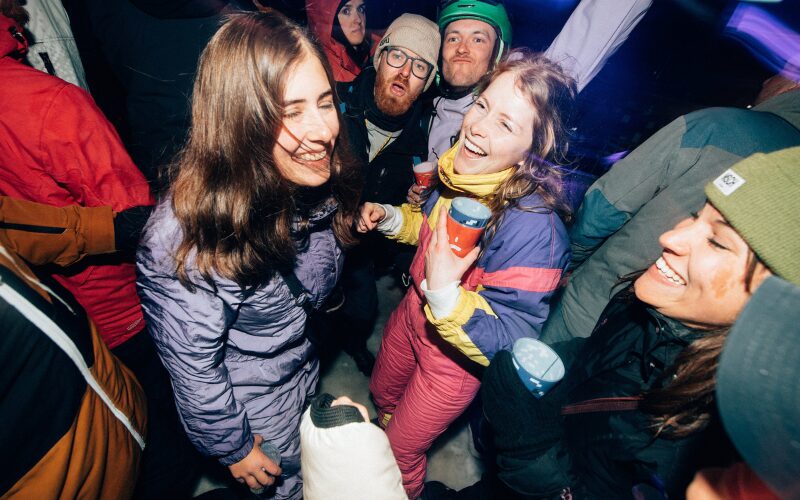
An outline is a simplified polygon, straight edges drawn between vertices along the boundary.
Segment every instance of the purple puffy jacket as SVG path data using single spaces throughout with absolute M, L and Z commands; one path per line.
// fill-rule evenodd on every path
M 137 253 L 138 289 L 148 326 L 161 358 L 171 377 L 177 405 L 189 438 L 204 455 L 216 457 L 224 465 L 236 464 L 250 452 L 255 434 L 260 434 L 279 447 L 284 460 L 299 460 L 299 421 L 307 399 L 313 395 L 318 378 L 318 362 L 304 333 L 306 313 L 295 301 L 283 279 L 276 273 L 265 285 L 245 293 L 235 282 L 216 276 L 211 288 L 189 264 L 191 281 L 196 285 L 196 292 L 187 291 L 177 279 L 174 255 L 183 233 L 172 211 L 170 198 L 158 205 L 147 224 Z M 341 269 L 342 252 L 330 228 L 336 204 L 330 203 L 311 217 L 309 244 L 298 253 L 295 274 L 311 295 L 312 306 L 321 305 L 336 283 Z

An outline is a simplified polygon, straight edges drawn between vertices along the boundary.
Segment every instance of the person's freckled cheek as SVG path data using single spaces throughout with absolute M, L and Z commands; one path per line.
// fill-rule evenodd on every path
M 711 281 L 711 286 L 716 299 L 721 299 L 725 297 L 732 286 L 730 272 L 723 270 L 719 272 L 715 273 Z

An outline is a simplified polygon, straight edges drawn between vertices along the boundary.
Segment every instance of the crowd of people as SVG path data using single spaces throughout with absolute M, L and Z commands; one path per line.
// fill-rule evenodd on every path
M 800 332 L 797 328 L 800 292 L 800 85 L 792 58 L 766 83 L 751 109 L 711 108 L 679 117 L 636 148 L 590 187 L 578 207 L 570 197 L 568 146 L 575 99 L 645 15 L 651 0 L 581 1 L 549 48 L 540 54 L 514 45 L 510 14 L 500 0 L 444 0 L 435 19 L 404 12 L 383 31 L 368 30 L 369 0 L 305 0 L 306 28 L 265 1 L 84 1 L 95 40 L 125 91 L 126 142 L 93 100 L 67 16 L 59 1 L 0 0 L 0 314 L 3 327 L 0 440 L 9 452 L 0 480 L 3 498 L 190 498 L 201 475 L 222 470 L 231 485 L 202 494 L 205 499 L 250 498 L 301 499 L 800 498 Z M 459 491 L 426 478 L 428 452 L 435 440 L 465 414 L 487 470 L 479 482 Z M 320 364 L 343 348 L 367 377 L 377 416 L 372 422 L 364 402 L 319 393 Z M 533 391 L 518 347 L 533 339 L 558 358 L 565 372 L 549 391 Z M 464 198 L 481 203 L 489 215 L 476 247 L 456 253 L 449 225 Z M 406 293 L 385 326 L 376 357 L 367 347 L 378 313 L 377 278 L 391 273 Z M 413 167 L 435 165 L 430 183 L 418 181 Z M 169 57 L 154 57 L 154 43 L 169 48 Z

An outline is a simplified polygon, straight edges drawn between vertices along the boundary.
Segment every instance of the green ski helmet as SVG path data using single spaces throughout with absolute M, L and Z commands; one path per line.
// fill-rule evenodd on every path
M 506 10 L 501 0 L 446 0 L 441 3 L 438 19 L 438 24 L 440 31 L 444 32 L 446 26 L 455 21 L 463 19 L 473 19 L 485 22 L 497 30 L 499 44 L 494 64 L 498 63 L 504 54 L 506 50 L 510 48 L 512 39 L 512 27 Z

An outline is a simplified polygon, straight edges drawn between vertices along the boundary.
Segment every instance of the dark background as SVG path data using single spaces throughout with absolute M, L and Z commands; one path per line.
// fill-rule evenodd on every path
M 724 26 L 737 2 L 729 0 L 656 0 L 624 44 L 580 95 L 572 122 L 574 129 L 571 142 L 572 162 L 578 169 L 598 176 L 612 165 L 607 156 L 632 150 L 656 131 L 680 115 L 702 108 L 714 106 L 745 106 L 752 102 L 764 80 L 775 72 L 759 61 L 742 42 L 724 34 Z M 514 47 L 526 46 L 534 50 L 545 50 L 577 5 L 579 0 L 505 0 L 514 29 Z M 65 0 L 95 98 L 125 138 L 123 94 L 110 74 L 83 20 L 83 0 Z M 430 0 L 367 0 L 368 29 L 383 30 L 402 12 L 412 12 L 436 19 L 438 2 Z M 795 0 L 784 0 L 777 3 L 750 3 L 771 13 L 795 29 L 800 29 L 800 11 Z M 273 6 L 302 23 L 305 21 L 304 0 L 262 0 L 263 4 Z M 145 4 L 149 2 L 186 4 L 199 3 L 195 0 L 137 0 Z M 614 0 L 603 0 L 612 6 Z M 225 0 L 205 0 L 212 3 Z
M 625 43 L 579 96 L 573 124 L 576 128 L 572 141 L 572 150 L 579 169 L 598 175 L 605 171 L 611 164 L 603 159 L 612 154 L 631 150 L 659 129 L 679 116 L 698 109 L 715 106 L 743 107 L 751 103 L 761 87 L 761 83 L 775 72 L 763 64 L 739 41 L 724 33 L 724 27 L 737 2 L 725 0 L 656 0 Z M 534 50 L 546 50 L 578 3 L 574 0 L 506 0 L 514 31 L 514 47 L 526 46 Z M 373 28 L 385 27 L 395 17 L 405 10 L 436 18 L 436 3 L 422 0 L 393 0 L 380 3 L 380 8 L 370 10 L 368 21 Z M 800 8 L 795 1 L 784 1 L 777 3 L 750 3 L 769 12 L 796 29 L 800 26 Z

